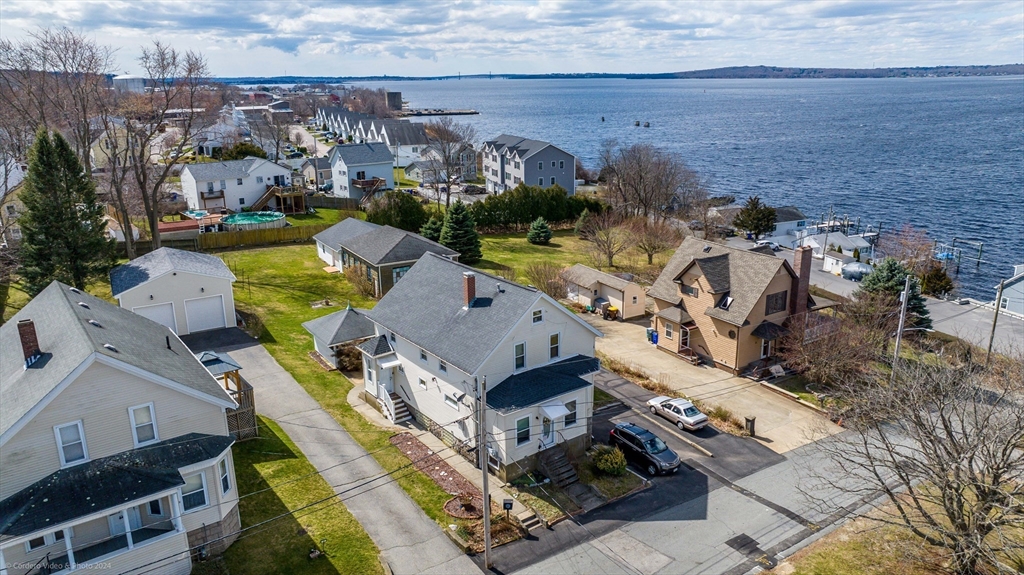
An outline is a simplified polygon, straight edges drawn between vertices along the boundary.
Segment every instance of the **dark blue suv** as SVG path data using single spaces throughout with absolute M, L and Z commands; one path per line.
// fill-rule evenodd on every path
M 623 452 L 627 459 L 638 465 L 650 475 L 654 476 L 660 473 L 677 473 L 681 465 L 680 458 L 659 438 L 648 430 L 631 423 L 624 422 L 616 424 L 610 432 L 609 443 L 620 448 Z

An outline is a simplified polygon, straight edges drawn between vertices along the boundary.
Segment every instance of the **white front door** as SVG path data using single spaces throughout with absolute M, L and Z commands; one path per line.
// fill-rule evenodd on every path
M 542 422 L 542 434 L 541 441 L 542 445 L 546 447 L 552 443 L 553 435 L 553 424 L 552 420 L 547 417 L 543 417 Z
M 124 516 L 124 511 L 108 515 L 108 525 L 111 536 L 117 536 L 125 533 Z M 132 507 L 127 510 L 130 527 L 133 531 L 141 528 L 141 517 L 137 507 Z

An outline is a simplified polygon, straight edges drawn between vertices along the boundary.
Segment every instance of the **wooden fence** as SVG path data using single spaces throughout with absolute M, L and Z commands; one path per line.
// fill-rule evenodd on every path
M 354 199 L 320 195 L 314 195 L 306 198 L 308 206 L 316 208 L 325 208 L 345 210 L 359 210 L 360 207 L 359 200 Z
M 320 224 L 305 226 L 293 226 L 277 228 L 222 232 L 200 234 L 196 239 L 199 250 L 209 250 L 248 246 L 257 246 L 281 243 L 298 242 L 309 242 L 313 236 L 329 228 L 333 224 Z

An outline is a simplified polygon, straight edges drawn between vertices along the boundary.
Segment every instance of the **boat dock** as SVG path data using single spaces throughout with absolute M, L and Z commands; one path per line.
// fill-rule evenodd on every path
M 423 116 L 444 116 L 467 115 L 479 115 L 478 111 L 470 109 L 414 109 L 406 108 L 397 113 L 400 117 Z

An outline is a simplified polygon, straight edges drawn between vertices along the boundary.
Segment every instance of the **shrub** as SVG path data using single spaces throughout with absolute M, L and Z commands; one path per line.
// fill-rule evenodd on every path
M 538 217 L 531 225 L 530 229 L 527 235 L 528 242 L 535 245 L 545 245 L 549 244 L 552 236 L 552 231 L 543 217 Z
M 921 283 L 921 292 L 925 294 L 936 296 L 952 292 L 955 286 L 953 281 L 942 266 L 934 266 L 922 276 Z
M 350 266 L 343 271 L 346 278 L 353 286 L 359 294 L 368 297 L 375 297 L 375 292 L 374 285 L 366 276 L 364 269 L 358 266 Z
M 574 226 L 574 234 L 578 237 L 582 237 L 584 232 L 587 219 L 589 217 L 590 213 L 588 209 L 584 208 L 582 212 L 579 215 Z
M 360 371 L 362 368 L 362 353 L 353 345 L 348 345 L 336 349 L 336 356 L 338 363 L 338 367 L 340 371 Z
M 603 473 L 614 476 L 621 476 L 626 472 L 627 466 L 627 461 L 622 451 L 617 447 L 605 445 L 600 445 L 596 449 L 592 459 L 597 469 Z
M 480 228 L 491 231 L 522 231 L 539 217 L 550 223 L 570 222 L 576 220 L 585 208 L 593 212 L 601 212 L 602 204 L 594 199 L 581 196 L 567 196 L 565 190 L 556 185 L 545 189 L 535 186 L 520 185 L 500 195 L 489 195 L 482 201 L 474 203 L 471 208 L 474 219 Z
M 858 248 L 854 248 L 852 256 L 856 261 L 860 261 L 860 253 Z
M 367 210 L 367 221 L 380 225 L 387 225 L 414 233 L 418 233 L 427 221 L 427 213 L 423 206 L 410 194 L 394 191 L 390 191 L 381 196 L 372 200 Z
M 558 265 L 549 261 L 535 261 L 527 266 L 525 272 L 525 276 L 531 284 L 549 296 L 557 300 L 566 296 L 567 290 L 567 286 L 565 280 L 561 277 L 562 268 Z

